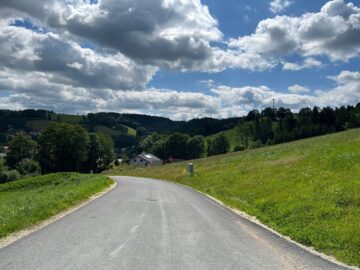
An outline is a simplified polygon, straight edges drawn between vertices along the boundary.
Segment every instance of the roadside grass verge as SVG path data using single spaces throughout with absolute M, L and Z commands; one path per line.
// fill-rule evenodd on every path
M 260 221 L 296 241 L 308 246 L 312 246 L 317 250 L 332 256 L 348 264 L 360 266 L 360 128 L 343 132 L 289 143 L 207 158 L 192 161 L 195 169 L 195 174 L 192 178 L 187 175 L 186 168 L 187 162 L 143 169 L 127 167 L 119 167 L 106 173 L 113 175 L 125 175 L 165 179 L 184 184 L 206 193 L 222 201 L 226 204 L 257 217 Z
M 58 173 L 41 176 L 32 177 L 4 184 L 0 184 L 0 238 L 7 236 L 11 233 L 28 227 L 36 224 L 56 214 L 87 199 L 92 195 L 101 191 L 112 184 L 112 180 L 102 175 L 90 175 L 74 173 Z

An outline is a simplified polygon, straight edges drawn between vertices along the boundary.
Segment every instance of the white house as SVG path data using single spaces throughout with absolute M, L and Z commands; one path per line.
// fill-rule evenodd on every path
M 130 165 L 143 166 L 163 165 L 163 161 L 157 157 L 151 154 L 145 153 L 143 153 L 134 157 L 130 160 Z

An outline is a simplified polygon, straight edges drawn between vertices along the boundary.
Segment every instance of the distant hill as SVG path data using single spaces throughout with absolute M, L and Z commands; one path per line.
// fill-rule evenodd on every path
M 207 118 L 195 119 L 188 121 L 175 121 L 168 118 L 162 117 L 138 114 L 100 113 L 92 113 L 85 115 L 58 114 L 51 111 L 39 110 L 26 110 L 20 111 L 0 110 L 0 132 L 11 132 L 19 130 L 30 131 L 42 131 L 50 122 L 64 122 L 72 124 L 78 124 L 89 128 L 90 129 L 99 126 L 103 126 L 128 135 L 136 136 L 137 129 L 142 133 L 147 133 L 156 132 L 160 133 L 173 132 L 180 132 L 192 135 L 202 135 L 206 136 L 235 127 L 241 121 L 241 117 L 236 118 L 222 119 Z M 127 133 L 123 131 L 127 128 Z
M 117 149 L 134 145 L 136 141 L 136 137 L 147 135 L 154 132 L 161 133 L 171 133 L 176 131 L 192 135 L 202 135 L 206 136 L 232 128 L 237 125 L 241 118 L 233 118 L 220 120 L 211 118 L 195 119 L 188 121 L 175 121 L 168 118 L 155 116 L 136 114 L 102 113 L 92 113 L 85 115 L 57 114 L 55 112 L 43 110 L 26 110 L 20 111 L 0 110 L 0 144 L 4 143 L 8 140 L 8 136 L 19 131 L 24 131 L 30 133 L 37 133 L 43 130 L 52 122 L 63 122 L 80 125 L 92 132 L 100 132 L 108 134 L 113 138 L 115 145 Z
M 113 126 L 117 124 L 123 124 L 136 130 L 139 129 L 141 133 L 152 132 L 164 133 L 171 132 L 179 132 L 191 135 L 201 135 L 206 136 L 235 127 L 244 117 L 231 118 L 225 119 L 205 118 L 193 119 L 189 121 L 175 121 L 168 118 L 147 115 L 135 114 L 102 113 L 98 113 L 96 114 L 88 114 L 86 118 L 87 124 L 96 125 Z
M 360 127 L 360 103 L 355 106 L 325 107 L 304 108 L 295 113 L 286 108 L 266 108 L 262 111 L 252 110 L 245 116 L 225 119 L 203 118 L 186 121 L 176 121 L 163 117 L 138 114 L 122 114 L 110 112 L 91 113 L 84 115 L 58 114 L 52 111 L 40 110 L 26 110 L 20 111 L 0 110 L 0 144 L 6 142 L 12 134 L 18 131 L 25 131 L 36 137 L 50 122 L 63 122 L 80 125 L 90 132 L 100 132 L 111 136 L 117 149 L 131 148 L 135 151 L 138 144 L 144 137 L 152 133 L 167 134 L 178 132 L 192 136 L 199 135 L 212 139 L 217 134 L 223 132 L 230 142 L 232 151 L 235 147 L 244 149 L 250 147 L 274 144 L 341 131 L 353 128 Z

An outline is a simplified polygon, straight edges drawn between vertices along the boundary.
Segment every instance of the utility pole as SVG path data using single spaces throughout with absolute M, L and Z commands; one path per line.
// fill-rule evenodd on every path
M 273 103 L 273 115 L 275 121 L 277 119 L 276 115 L 275 106 L 275 98 L 272 99 Z
M 273 112 L 275 116 L 275 99 L 274 98 L 272 99 L 273 103 Z

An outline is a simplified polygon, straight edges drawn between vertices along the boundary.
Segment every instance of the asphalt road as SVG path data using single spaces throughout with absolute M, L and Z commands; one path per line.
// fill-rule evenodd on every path
M 119 184 L 114 190 L 58 221 L 0 250 L 0 270 L 22 269 L 50 270 L 55 269 L 87 269 L 172 269 L 192 269 L 196 270 L 207 269 L 257 269 L 345 269 L 307 252 L 295 245 L 262 228 L 242 218 L 203 195 L 182 186 L 160 181 L 126 177 L 115 177 Z

